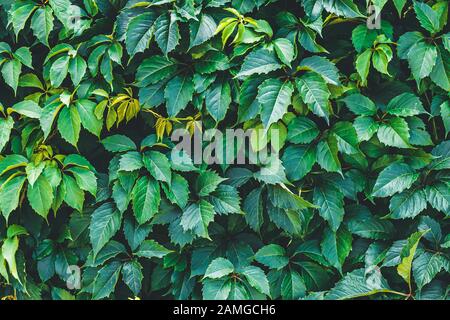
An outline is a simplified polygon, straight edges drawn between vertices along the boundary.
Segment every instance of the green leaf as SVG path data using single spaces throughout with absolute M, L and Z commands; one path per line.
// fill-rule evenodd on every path
M 16 257 L 16 253 L 19 247 L 19 238 L 16 236 L 12 238 L 5 239 L 1 248 L 2 257 L 5 259 L 8 265 L 9 269 L 10 272 L 13 277 L 20 281 L 20 280 L 17 268 Z
M 352 32 L 352 37 L 351 37 L 353 45 L 357 52 L 359 53 L 371 47 L 372 47 L 373 44 L 377 36 L 377 32 L 376 31 L 372 29 L 368 29 L 366 25 L 362 24 L 354 28 Z
M 352 238 L 351 233 L 344 228 L 339 228 L 336 232 L 328 228 L 327 227 L 324 231 L 323 239 L 321 243 L 321 247 L 322 253 L 329 263 L 333 266 L 342 274 L 342 267 L 344 263 L 352 248 Z
M 270 291 L 269 282 L 264 272 L 261 268 L 254 266 L 246 266 L 242 272 L 242 273 L 250 285 L 260 292 L 268 296 L 270 296 Z
M 401 16 L 401 13 L 404 7 L 404 6 L 407 2 L 407 0 L 393 0 L 395 6 L 398 12 L 398 15 Z
M 437 56 L 437 51 L 436 47 L 432 45 L 422 41 L 420 41 L 413 45 L 408 52 L 407 56 L 410 68 L 413 75 L 417 82 L 418 81 L 428 76 L 429 76 L 436 62 Z
M 390 114 L 403 117 L 412 116 L 424 113 L 426 113 L 421 101 L 418 97 L 411 93 L 404 93 L 398 96 L 397 96 L 390 101 L 386 108 L 386 112 Z
M 312 56 L 303 59 L 299 65 L 299 68 L 312 71 L 318 74 L 328 83 L 334 85 L 340 85 L 339 72 L 335 65 L 326 58 L 319 56 Z
M 129 22 L 127 27 L 125 40 L 127 50 L 130 55 L 130 59 L 134 57 L 137 53 L 144 52 L 148 48 L 151 37 L 152 38 L 154 31 L 154 23 L 157 17 L 153 11 L 148 11 L 144 13 L 131 18 Z
M 214 219 L 215 212 L 213 206 L 204 200 L 200 200 L 198 203 L 194 203 L 186 207 L 183 212 L 181 219 L 181 225 L 184 231 L 188 231 L 191 230 L 197 235 L 204 238 L 209 238 L 208 230 L 208 226 Z
M 318 143 L 316 153 L 316 160 L 319 165 L 325 170 L 329 172 L 336 172 L 341 173 L 341 166 L 340 162 L 338 158 L 338 143 L 336 138 L 334 135 L 330 135 L 325 139 L 323 139 Z
M 366 273 L 364 268 L 360 268 L 348 273 L 331 289 L 325 297 L 330 300 L 338 300 L 351 299 L 365 297 L 373 295 L 380 293 L 390 293 L 391 291 L 385 279 L 381 276 L 372 283 L 372 282 L 367 281 Z
M 294 119 L 289 123 L 288 128 L 288 133 L 287 140 L 295 144 L 306 144 L 312 142 L 319 134 L 319 130 L 317 126 L 313 121 L 306 117 L 301 117 L 301 116 Z
M 232 284 L 231 280 L 225 278 L 223 279 L 216 279 L 214 280 L 208 279 L 203 282 L 202 295 L 203 299 L 208 300 L 226 300 L 229 295 L 231 290 Z
M 104 267 L 99 270 L 93 284 L 93 288 L 92 299 L 97 300 L 109 297 L 114 290 L 120 275 L 120 272 L 122 268 L 122 263 L 118 261 L 114 261 L 104 266 Z
M 391 212 L 390 217 L 396 219 L 414 218 L 416 216 L 426 209 L 427 203 L 425 194 L 423 190 L 406 190 L 401 193 L 395 195 L 391 198 L 389 208 Z
M 137 181 L 133 189 L 132 194 L 133 211 L 137 221 L 141 224 L 149 221 L 158 211 L 159 206 L 161 198 L 160 191 L 159 183 L 145 176 L 141 176 Z
M 174 204 L 176 204 L 182 209 L 187 205 L 189 197 L 189 185 L 187 180 L 182 176 L 178 174 L 174 173 L 171 180 L 170 185 L 166 187 L 165 183 L 162 186 L 168 199 Z
M 9 141 L 11 132 L 14 125 L 14 120 L 11 116 L 6 118 L 0 118 L 0 152 L 2 152 L 4 148 Z
M 34 14 L 31 20 L 31 26 L 33 33 L 40 42 L 49 47 L 48 39 L 50 34 L 53 29 L 54 25 L 53 11 L 50 6 L 43 6 L 45 7 L 38 8 Z
M 223 53 L 219 51 L 209 51 L 203 56 L 201 58 L 197 63 L 196 61 L 195 67 L 196 71 L 202 74 L 210 74 L 215 72 L 219 70 L 223 71 L 229 68 L 229 60 L 227 56 Z M 194 78 L 195 80 L 195 75 Z
M 300 180 L 308 174 L 311 170 L 316 161 L 316 153 L 314 145 L 298 146 L 290 145 L 285 150 L 282 158 L 283 164 L 286 169 L 287 178 L 291 181 L 296 181 Z
M 380 124 L 377 134 L 378 139 L 385 145 L 400 148 L 410 148 L 409 140 L 410 136 L 408 124 L 405 120 L 399 117 L 394 117 Z
M 112 203 L 104 203 L 93 212 L 89 228 L 90 232 L 90 239 L 95 257 L 98 253 L 111 238 L 116 234 L 119 229 L 121 225 L 122 219 L 122 214 L 116 209 Z
M 13 110 L 19 114 L 33 119 L 39 119 L 41 115 L 42 111 L 38 104 L 33 101 L 29 100 L 26 100 L 21 102 L 17 103 L 12 106 L 12 110 Z
M 102 121 L 95 116 L 94 111 L 96 107 L 95 103 L 87 99 L 84 99 L 76 101 L 75 105 L 78 111 L 80 118 L 82 126 L 91 133 L 98 137 L 100 137 L 101 130 L 103 125 Z
M 414 279 L 419 289 L 421 289 L 433 280 L 439 272 L 443 269 L 446 262 L 446 258 L 438 253 L 422 252 L 418 257 L 414 259 L 413 263 L 412 268 Z
M 369 48 L 363 52 L 363 53 L 359 54 L 356 60 L 356 69 L 360 77 L 362 86 L 366 86 L 367 84 L 367 78 L 369 74 L 370 66 L 370 61 L 372 56 L 372 52 Z
M 166 101 L 167 112 L 170 117 L 175 117 L 180 111 L 184 109 L 191 100 L 194 90 L 194 85 L 191 76 L 176 76 L 169 81 L 165 89 L 164 94 Z
M 447 140 L 442 142 L 433 149 L 431 153 L 436 158 L 430 163 L 429 168 L 432 170 L 440 170 L 449 169 L 450 167 L 450 141 Z
M 111 152 L 122 152 L 136 150 L 137 148 L 135 144 L 131 139 L 126 136 L 118 134 L 107 137 L 101 141 L 101 142 L 105 148 L 107 150 Z
M 141 290 L 143 277 L 141 264 L 137 261 L 133 260 L 134 261 L 127 262 L 123 264 L 122 271 L 122 275 L 124 283 L 128 286 L 135 296 L 139 294 Z
M 52 203 L 54 196 L 52 187 L 44 175 L 40 175 L 37 179 L 33 185 L 29 184 L 27 191 L 27 197 L 29 201 L 30 205 L 36 213 L 37 213 L 45 219 L 46 219 Z
M 139 225 L 132 216 L 125 217 L 123 229 L 125 237 L 130 247 L 134 252 L 138 247 L 144 240 L 148 235 L 152 228 L 150 224 Z
M 240 197 L 238 191 L 232 186 L 223 184 L 218 186 L 216 190 L 209 196 L 209 201 L 214 207 L 215 211 L 219 214 L 226 214 L 239 213 L 241 212 L 240 205 Z
M 225 180 L 227 180 L 221 177 L 214 171 L 202 171 L 196 181 L 196 188 L 199 196 L 206 196 L 217 189 L 218 185 Z
M 119 170 L 122 171 L 126 171 L 131 172 L 137 170 L 138 170 L 144 166 L 141 154 L 139 152 L 135 151 L 130 151 L 120 156 L 119 165 Z
M 81 119 L 77 108 L 73 104 L 69 107 L 65 107 L 60 111 L 57 123 L 58 129 L 60 133 L 62 138 L 74 146 L 77 146 L 78 141 L 81 128 Z
M 343 220 L 344 214 L 344 203 L 343 199 L 344 197 L 341 191 L 333 186 L 328 184 L 320 185 L 314 188 L 313 201 L 318 208 L 320 216 L 326 220 L 333 231 L 339 230 L 338 229 Z
M 450 62 L 449 64 L 450 56 L 450 50 L 446 51 L 440 47 L 437 47 L 436 63 L 433 68 L 430 74 L 430 77 L 434 83 L 435 83 L 443 89 L 450 92 Z M 448 134 L 448 130 L 449 125 L 446 125 L 446 130 Z M 444 115 L 442 119 L 445 119 Z
M 9 179 L 0 186 L 0 197 L 5 200 L 0 202 L 0 209 L 7 222 L 9 217 L 10 213 L 16 209 L 19 203 L 20 196 L 21 190 L 26 179 L 26 177 L 21 175 L 22 176 L 16 176 Z
M 216 279 L 221 278 L 228 275 L 234 271 L 234 267 L 232 263 L 228 260 L 223 258 L 216 258 L 209 264 L 205 272 L 204 277 L 205 278 Z
M 151 57 L 144 60 L 140 65 L 137 70 L 136 75 L 136 82 L 139 87 L 145 87 L 151 84 L 155 84 L 169 77 L 174 74 L 177 69 L 177 66 L 174 60 L 158 55 L 156 55 Z
M 231 89 L 230 85 L 227 81 L 221 80 L 217 80 L 207 89 L 205 99 L 206 108 L 209 113 L 216 122 L 219 122 L 224 119 L 228 109 L 232 100 L 231 95 Z
M 277 79 L 268 79 L 261 84 L 258 88 L 258 95 L 257 97 L 258 101 L 261 105 L 261 120 L 266 130 L 270 127 L 271 124 L 276 122 L 282 118 L 287 111 L 287 109 L 291 102 L 291 98 L 293 91 L 293 85 L 289 82 L 283 82 Z
M 350 155 L 359 153 L 358 138 L 356 131 L 350 122 L 344 121 L 340 121 L 335 124 L 332 129 L 332 132 L 336 138 L 339 151 Z
M 29 1 L 20 1 L 14 3 L 11 9 L 11 20 L 13 27 L 14 32 L 18 37 L 19 32 L 24 28 L 29 18 L 34 12 L 38 7 L 35 2 Z
M 213 37 L 215 33 L 217 26 L 214 20 L 210 15 L 206 14 L 202 14 L 199 20 L 189 24 L 190 38 L 189 48 L 192 48 L 201 44 Z
M 75 86 L 79 85 L 85 74 L 86 73 L 87 65 L 84 59 L 78 55 L 75 58 L 71 59 L 68 68 L 69 73 L 71 77 L 72 81 L 74 85 Z
M 296 79 L 296 85 L 302 99 L 306 103 L 313 113 L 320 117 L 323 117 L 328 122 L 331 111 L 330 105 L 328 100 L 330 96 L 330 93 L 327 86 L 325 81 L 322 77 L 315 73 L 308 72 Z
M 346 104 L 347 108 L 352 112 L 357 115 L 366 116 L 371 116 L 376 114 L 377 110 L 377 108 L 375 104 L 368 98 L 358 93 L 357 93 L 345 97 L 345 98 L 341 100 Z
M 431 33 L 435 33 L 439 31 L 440 31 L 440 24 L 439 19 L 437 14 L 430 6 L 423 2 L 414 1 L 414 10 L 421 26 L 425 29 Z
M 292 60 L 294 59 L 295 53 L 294 47 L 291 42 L 287 39 L 283 38 L 279 38 L 274 40 L 274 48 L 277 55 L 281 62 L 285 64 L 290 67 L 291 65 Z
M 371 214 L 367 207 L 359 205 L 355 205 L 350 207 L 346 207 L 347 213 L 346 219 L 345 223 L 346 227 L 351 233 L 363 238 L 371 239 L 376 240 L 386 240 L 392 238 L 395 230 L 393 225 L 390 221 L 385 219 L 381 219 Z
M 372 196 L 381 197 L 386 197 L 391 196 L 404 190 L 409 189 L 412 185 L 418 178 L 419 174 L 414 171 L 410 166 L 404 163 L 398 163 L 398 162 L 390 165 L 381 171 L 376 181 L 372 192 Z
M 245 199 L 243 203 L 243 211 L 245 214 L 245 218 L 248 225 L 254 230 L 259 232 L 260 229 L 263 222 L 263 215 L 262 192 L 262 188 L 261 187 L 252 190 Z
M 173 251 L 164 247 L 155 241 L 153 240 L 147 240 L 143 241 L 138 250 L 134 254 L 137 256 L 146 258 L 150 259 L 155 257 L 160 259 L 161 258 L 162 258 L 168 254 Z
M 14 91 L 16 93 L 19 81 L 19 77 L 21 72 L 22 66 L 20 62 L 18 60 L 12 59 L 13 60 L 9 60 L 4 63 L 1 71 L 3 78 L 6 84 L 10 86 Z
M 448 215 L 450 212 L 450 192 L 448 184 L 442 183 L 436 183 L 436 184 L 428 186 L 424 190 L 427 200 L 433 208 L 442 212 Z
M 50 69 L 50 81 L 52 86 L 55 87 L 59 87 L 67 76 L 69 69 L 70 58 L 67 54 L 63 56 L 54 61 Z
M 303 298 L 306 294 L 306 287 L 303 279 L 298 272 L 294 271 L 295 270 L 291 270 L 285 274 L 282 280 L 281 285 L 281 295 L 283 299 L 290 300 L 297 300 Z
M 81 188 L 77 184 L 75 179 L 68 175 L 63 175 L 63 179 L 61 187 L 61 191 L 64 198 L 64 202 L 65 202 L 71 207 L 80 212 L 82 212 L 83 208 L 84 198 L 84 193 Z
M 255 50 L 248 54 L 245 59 L 239 72 L 236 77 L 240 78 L 244 78 L 254 74 L 266 74 L 270 72 L 281 68 L 274 51 L 270 51 L 266 49 L 262 48 L 261 49 Z
M 401 260 L 397 267 L 397 273 L 405 280 L 411 290 L 411 270 L 413 261 L 419 242 L 422 237 L 427 231 L 421 232 L 416 232 L 411 235 L 408 239 L 406 245 L 402 249 L 400 258 Z
M 75 179 L 77 184 L 82 190 L 87 191 L 93 195 L 95 197 L 97 193 L 97 178 L 95 175 L 95 173 L 87 169 L 80 167 L 74 166 L 67 170 L 72 173 Z
M 179 41 L 180 37 L 177 19 L 176 15 L 173 12 L 169 14 L 164 14 L 158 17 L 155 22 L 155 39 L 163 53 L 166 55 L 170 52 L 174 50 L 177 45 Z
M 270 244 L 263 247 L 256 252 L 255 257 L 256 261 L 272 269 L 281 269 L 286 266 L 289 262 L 289 258 L 286 256 L 286 252 L 284 248 L 279 245 L 275 244 Z

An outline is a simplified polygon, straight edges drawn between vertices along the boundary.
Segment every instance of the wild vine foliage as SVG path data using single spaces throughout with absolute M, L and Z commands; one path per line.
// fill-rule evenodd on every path
M 450 36 L 448 25 L 448 1 L 372 0 L 0 0 L 0 296 L 4 299 L 347 299 L 447 299 L 449 286 L 450 144 Z M 263 163 L 199 162 L 182 152 L 183 163 L 174 160 L 172 133 L 181 128 L 193 135 L 212 129 L 262 129 L 262 140 L 269 141 L 274 128 L 279 134 L 278 155 Z M 378 26 L 367 24 L 374 12 L 382 18 Z M 259 151 L 261 141 L 252 136 L 249 147 Z

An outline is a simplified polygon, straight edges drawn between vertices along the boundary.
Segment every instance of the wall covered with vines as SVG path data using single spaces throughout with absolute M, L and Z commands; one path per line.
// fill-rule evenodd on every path
M 450 38 L 448 19 L 449 1 L 369 0 L 0 0 L 0 299 L 355 299 L 447 299 L 449 286 L 450 144 Z M 190 137 L 214 129 L 225 134 L 227 129 L 244 129 L 263 134 L 249 137 L 245 162 L 227 161 L 215 149 L 215 162 L 205 161 L 204 152 L 212 142 L 203 139 L 200 161 L 188 152 L 173 153 L 177 144 L 170 138 L 180 128 Z M 276 146 L 265 161 L 249 161 L 249 151 L 259 151 L 269 142 Z M 233 143 L 226 148 L 236 159 L 239 150 Z

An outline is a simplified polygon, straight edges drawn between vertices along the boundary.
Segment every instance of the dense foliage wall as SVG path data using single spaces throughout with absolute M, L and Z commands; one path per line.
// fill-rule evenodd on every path
M 125 299 L 129 298 L 222 299 L 344 299 L 360 297 L 387 299 L 446 299 L 449 287 L 450 143 L 450 39 L 447 1 L 375 0 L 128 0 L 0 0 L 0 297 L 7 299 Z M 192 160 L 187 152 L 180 153 L 184 162 L 174 161 L 172 133 L 181 127 L 194 136 L 210 129 L 257 129 L 264 134 L 250 137 L 250 150 L 257 150 L 278 133 L 276 151 L 266 161 L 226 164 L 219 156 L 213 164 Z

